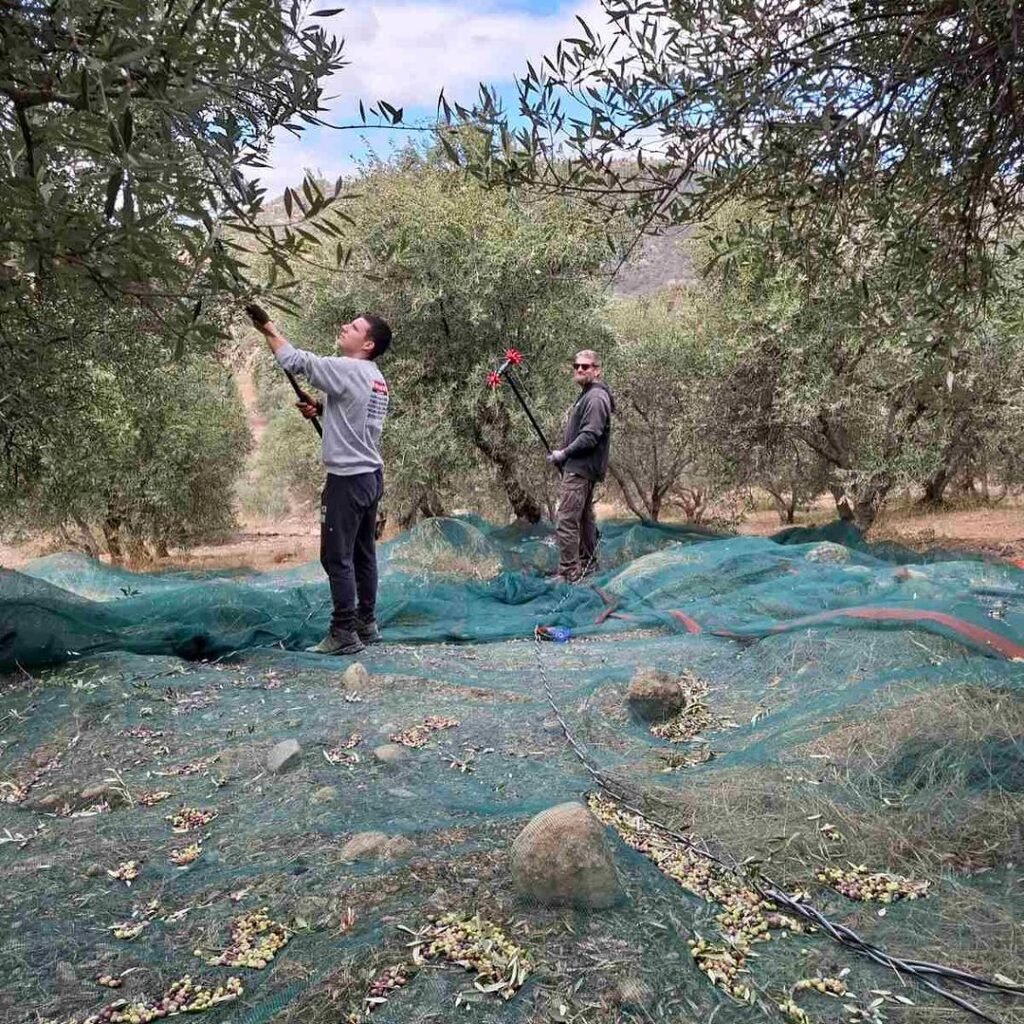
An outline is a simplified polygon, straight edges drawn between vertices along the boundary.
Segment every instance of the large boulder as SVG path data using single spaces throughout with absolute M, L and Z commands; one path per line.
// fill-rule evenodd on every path
M 685 707 L 687 700 L 686 692 L 677 680 L 667 673 L 650 667 L 639 667 L 631 679 L 627 693 L 627 700 L 631 708 L 639 717 L 648 722 L 663 722 L 675 716 Z
M 568 802 L 548 809 L 534 817 L 514 840 L 511 851 L 511 868 L 514 884 L 521 897 L 546 905 L 570 905 L 587 909 L 603 909 L 617 902 L 623 893 L 603 827 L 588 809 L 578 802 Z
M 275 745 L 268 754 L 266 765 L 268 771 L 272 773 L 282 773 L 297 765 L 301 757 L 301 747 L 295 739 L 286 739 Z

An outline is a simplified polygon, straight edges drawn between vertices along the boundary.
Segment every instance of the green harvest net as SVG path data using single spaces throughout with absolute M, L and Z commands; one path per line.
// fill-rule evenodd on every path
M 327 627 L 329 596 L 319 565 L 275 573 L 133 575 L 72 555 L 51 556 L 0 577 L 0 922 L 0 1021 L 154 1020 L 188 1008 L 211 1022 L 543 1022 L 954 1021 L 969 1015 L 910 976 L 887 969 L 757 896 L 765 877 L 888 954 L 973 971 L 1008 988 L 1024 974 L 1024 573 L 1008 565 L 867 546 L 843 528 L 788 531 L 772 539 L 717 536 L 694 529 L 606 523 L 597 576 L 571 589 L 545 578 L 557 561 L 550 530 L 493 529 L 474 519 L 431 520 L 380 549 L 383 643 L 353 662 L 302 653 Z M 509 851 L 534 814 L 578 799 L 600 816 L 622 891 L 608 908 L 550 905 L 514 884 Z M 677 715 L 652 727 L 625 699 L 631 679 L 658 670 L 686 697 Z M 939 980 L 995 1021 L 1024 1022 L 1024 999 Z M 280 773 L 267 766 L 271 748 L 292 739 L 300 750 Z M 567 627 L 567 643 L 535 641 L 536 626 Z M 656 830 L 646 819 L 666 823 L 689 843 Z

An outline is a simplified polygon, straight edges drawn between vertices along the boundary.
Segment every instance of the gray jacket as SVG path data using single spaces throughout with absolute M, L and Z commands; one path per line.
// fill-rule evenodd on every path
M 379 451 L 379 441 L 389 402 L 388 386 L 374 361 L 338 356 L 322 356 L 285 344 L 276 352 L 276 359 L 283 368 L 295 374 L 299 374 L 324 393 L 322 458 L 327 473 L 339 476 L 352 476 L 381 469 L 383 464 Z
M 578 475 L 594 481 L 602 481 L 607 473 L 611 431 L 611 417 L 615 407 L 614 399 L 606 385 L 600 380 L 586 385 L 570 410 L 564 437 L 563 450 L 567 457 L 564 463 L 564 472 Z

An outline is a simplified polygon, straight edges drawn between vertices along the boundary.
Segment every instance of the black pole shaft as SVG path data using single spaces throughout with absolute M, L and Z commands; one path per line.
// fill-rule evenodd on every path
M 547 451 L 551 453 L 552 449 L 540 426 L 535 418 L 519 388 L 517 383 L 510 371 L 506 377 L 511 388 L 520 405 L 527 416 L 535 432 Z
M 311 400 L 309 395 L 301 388 L 293 374 L 289 371 L 285 370 L 284 372 L 296 395 L 301 401 L 308 402 Z M 318 435 L 322 438 L 323 432 L 321 424 L 318 416 L 314 415 L 310 419 Z

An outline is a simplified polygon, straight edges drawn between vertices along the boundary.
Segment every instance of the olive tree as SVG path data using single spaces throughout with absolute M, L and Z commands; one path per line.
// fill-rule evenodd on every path
M 147 316 L 150 334 L 174 355 L 211 350 L 228 322 L 221 297 L 274 286 L 275 302 L 287 301 L 287 269 L 325 239 L 336 257 L 344 221 L 339 187 L 325 188 L 310 180 L 287 194 L 287 217 L 277 221 L 264 217 L 264 191 L 255 179 L 266 162 L 273 135 L 319 121 L 323 80 L 344 66 L 341 45 L 320 28 L 307 0 L 202 0 L 198 3 L 86 0 L 0 0 L 0 303 L 4 372 L 0 387 L 0 456 L 7 486 L 29 485 L 34 471 L 43 465 L 55 423 L 73 420 L 98 385 L 85 379 L 92 357 L 119 377 L 121 352 L 106 340 L 109 314 L 132 306 Z M 78 458 L 85 438 L 71 435 L 66 458 Z M 266 276 L 253 274 L 249 267 L 266 268 Z
M 492 128 L 492 145 L 466 163 L 489 180 L 533 184 L 615 209 L 627 204 L 645 224 L 705 221 L 722 203 L 738 197 L 762 203 L 795 239 L 804 236 L 807 219 L 828 218 L 836 239 L 850 238 L 864 220 L 891 229 L 890 242 L 909 262 L 925 263 L 933 292 L 971 292 L 977 299 L 998 283 L 992 274 L 1019 231 L 1024 203 L 1024 128 L 1020 116 L 1022 21 L 1017 5 L 985 0 L 954 4 L 933 0 L 907 5 L 867 2 L 760 0 L 602 0 L 600 16 L 540 62 L 523 68 L 514 122 L 485 90 L 476 110 L 447 112 L 452 120 L 469 117 Z
M 60 339 L 45 367 L 33 365 L 32 387 L 21 407 L 33 420 L 34 442 L 27 450 L 7 451 L 10 472 L 0 478 L 0 525 L 55 531 L 69 543 L 96 555 L 105 550 L 114 560 L 166 553 L 170 545 L 185 545 L 215 536 L 233 523 L 234 491 L 251 439 L 234 377 L 210 355 L 189 355 L 176 360 L 147 311 L 128 308 L 101 311 L 90 306 L 96 296 L 82 293 L 31 304 L 30 315 L 0 323 L 0 339 L 18 353 L 32 329 Z M 104 316 L 102 332 L 94 325 Z
M 617 400 L 610 473 L 625 504 L 642 520 L 657 521 L 670 505 L 682 510 L 686 518 L 698 522 L 707 514 L 710 503 L 739 480 L 739 467 L 732 464 L 726 449 L 716 441 L 714 405 L 716 386 L 731 365 L 731 338 L 716 331 L 715 298 L 705 288 L 694 287 L 656 297 L 618 302 L 610 318 L 615 341 L 605 362 L 605 375 L 611 384 Z
M 775 245 L 771 222 L 745 223 L 731 238 L 727 228 L 713 233 L 703 268 L 721 286 L 723 325 L 738 340 L 735 370 L 722 382 L 717 398 L 729 443 L 764 470 L 800 456 L 813 478 L 821 478 L 834 496 L 839 514 L 868 529 L 888 497 L 921 482 L 933 481 L 935 486 L 986 439 L 1008 446 L 1004 420 L 1015 404 L 1020 378 L 1021 334 L 1012 317 L 987 316 L 951 301 L 937 309 L 933 298 L 916 288 L 904 290 L 892 286 L 899 255 L 886 245 L 884 235 L 864 233 L 828 273 L 809 278 L 800 264 L 789 259 L 787 244 Z
M 391 388 L 391 406 L 383 440 L 389 480 L 389 504 L 403 522 L 464 506 L 480 505 L 497 485 L 514 516 L 535 522 L 543 515 L 558 476 L 543 460 L 544 452 L 506 386 L 491 391 L 485 381 L 510 346 L 524 355 L 519 377 L 536 414 L 553 439 L 559 437 L 562 411 L 575 397 L 569 366 L 575 350 L 600 346 L 605 330 L 600 314 L 603 298 L 596 276 L 608 254 L 607 235 L 562 199 L 487 190 L 455 168 L 439 148 L 424 151 L 407 150 L 390 162 L 372 161 L 349 187 L 361 195 L 348 208 L 357 223 L 345 272 L 312 274 L 304 289 L 308 313 L 286 325 L 288 334 L 304 346 L 331 352 L 338 323 L 367 311 L 387 317 L 395 332 L 394 345 L 381 364 Z

